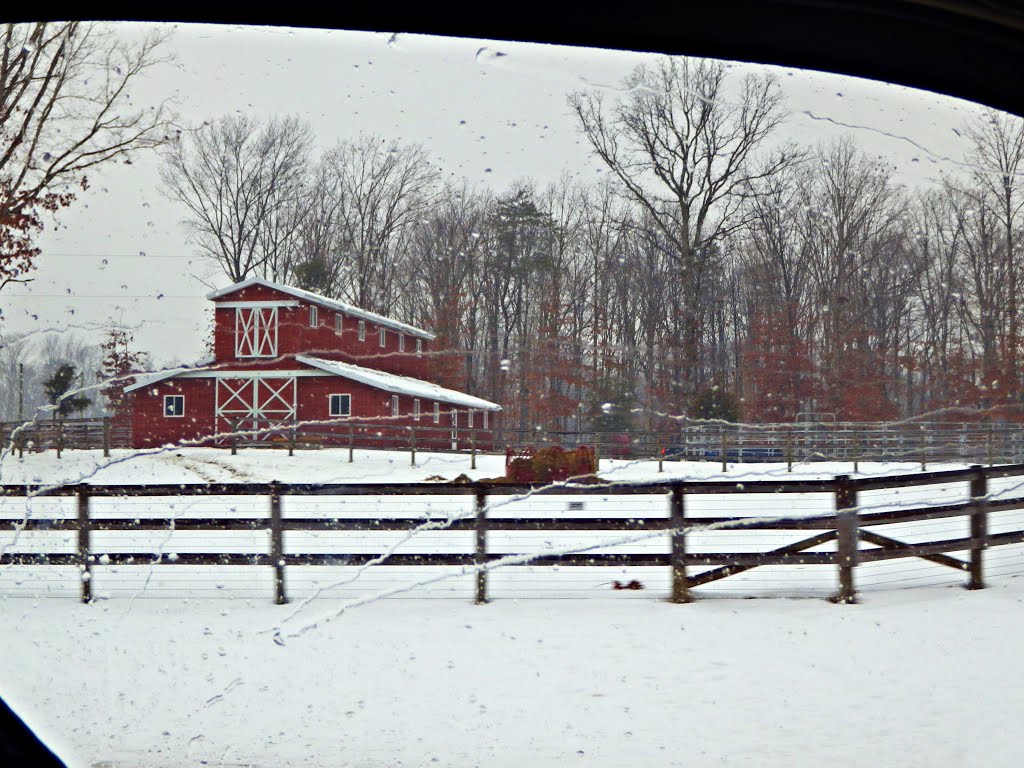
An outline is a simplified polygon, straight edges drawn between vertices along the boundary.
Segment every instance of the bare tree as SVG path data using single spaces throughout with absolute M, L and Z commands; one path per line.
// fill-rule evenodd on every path
M 424 149 L 417 145 L 405 145 L 375 136 L 363 136 L 356 140 L 341 142 L 321 159 L 323 191 L 334 195 L 327 209 L 333 229 L 328 237 L 322 234 L 320 243 L 329 243 L 334 252 L 329 256 L 336 261 L 339 296 L 361 307 L 384 313 L 392 312 L 400 293 L 399 288 L 409 280 L 409 271 L 403 267 L 413 229 L 425 216 L 436 193 L 437 171 L 430 163 Z
M 748 76 L 742 80 L 736 93 L 730 92 L 725 64 L 706 60 L 664 57 L 654 67 L 638 66 L 623 83 L 624 99 L 609 107 L 600 93 L 573 93 L 568 101 L 596 155 L 605 163 L 670 244 L 683 290 L 684 356 L 693 367 L 684 372 L 692 388 L 700 379 L 699 359 L 703 296 L 717 257 L 719 241 L 742 226 L 744 218 L 743 200 L 755 182 L 775 174 L 790 162 L 790 154 L 784 150 L 770 162 L 752 162 L 784 117 L 781 93 L 774 78 Z
M 161 173 L 165 193 L 188 208 L 186 223 L 201 254 L 217 261 L 231 281 L 238 282 L 254 274 L 287 280 L 292 250 L 296 248 L 296 237 L 304 216 L 307 165 L 312 136 L 308 123 L 296 117 L 275 117 L 265 121 L 246 116 L 227 116 L 176 140 L 167 151 Z
M 998 218 L 1002 237 L 1001 260 L 1005 263 L 1006 299 L 1005 357 L 1010 377 L 1016 382 L 1019 373 L 1020 313 L 1018 301 L 1019 269 L 1024 254 L 1019 242 L 1021 212 L 1024 207 L 1024 119 L 989 109 L 982 115 L 966 124 L 964 134 L 973 144 L 967 160 L 973 167 L 972 180 L 976 196 L 989 199 L 978 204 L 991 208 Z
M 481 252 L 481 236 L 488 200 L 467 187 L 449 187 L 444 189 L 433 205 L 425 221 L 415 227 L 409 263 L 417 279 L 417 287 L 409 292 L 411 316 L 418 318 L 439 336 L 435 349 L 460 349 L 462 356 L 461 370 L 457 372 L 449 360 L 440 361 L 440 371 L 453 386 L 465 386 L 472 392 L 477 390 L 480 370 L 479 351 L 482 330 L 480 321 L 481 281 L 474 278 L 480 268 Z
M 70 204 L 76 194 L 87 187 L 86 173 L 114 161 L 130 162 L 133 152 L 155 147 L 166 141 L 171 130 L 168 111 L 164 103 L 145 110 L 131 104 L 131 88 L 150 67 L 166 60 L 163 53 L 167 33 L 152 32 L 136 45 L 124 43 L 107 27 L 77 22 L 6 24 L 0 30 L 0 288 L 11 282 L 24 282 L 39 252 L 32 244 L 32 235 L 42 227 L 42 215 Z

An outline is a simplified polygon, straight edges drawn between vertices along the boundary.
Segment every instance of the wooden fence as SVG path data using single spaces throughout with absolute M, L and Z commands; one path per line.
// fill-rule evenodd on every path
M 783 480 L 641 483 L 537 487 L 484 483 L 418 483 L 397 485 L 251 484 L 76 486 L 42 489 L 31 486 L 0 486 L 0 499 L 63 496 L 76 498 L 76 516 L 56 519 L 7 519 L 13 531 L 60 530 L 77 532 L 76 552 L 11 552 L 9 544 L 0 548 L 0 566 L 78 566 L 82 575 L 81 599 L 92 600 L 92 571 L 99 566 L 230 565 L 264 566 L 273 570 L 276 603 L 287 603 L 286 574 L 290 566 L 344 565 L 446 566 L 475 577 L 475 602 L 488 602 L 488 574 L 496 567 L 539 566 L 656 566 L 671 569 L 671 601 L 684 604 L 694 598 L 691 589 L 762 566 L 781 565 L 823 566 L 838 569 L 838 603 L 856 602 L 855 571 L 859 564 L 899 558 L 918 558 L 965 573 L 969 589 L 984 587 L 983 554 L 989 548 L 1024 542 L 1024 529 L 990 533 L 989 514 L 999 511 L 1024 509 L 1024 492 L 1014 485 L 995 494 L 988 489 L 994 479 L 1024 477 L 1024 464 L 876 478 L 839 477 L 810 481 Z M 374 552 L 288 553 L 284 545 L 285 531 L 414 532 L 426 530 L 473 531 L 474 546 L 460 553 L 418 552 Z M 283 517 L 283 497 L 382 496 L 405 498 L 440 495 L 472 497 L 473 513 L 447 517 Z M 91 533 L 99 531 L 268 531 L 268 547 L 264 553 L 194 552 L 170 555 L 152 551 L 97 553 L 91 545 Z M 168 499 L 176 501 L 203 496 L 261 496 L 267 498 L 266 515 L 242 518 L 151 517 L 119 520 L 90 513 L 92 499 Z M 612 498 L 655 494 L 664 495 L 664 506 L 642 517 L 506 517 L 489 514 L 497 501 L 547 494 Z M 618 532 L 624 537 L 669 536 L 669 553 L 615 553 L 592 551 L 608 547 L 607 543 L 536 553 L 513 554 L 488 551 L 488 533 L 501 531 Z M 687 500 L 701 494 L 756 495 L 795 495 L 826 492 L 834 498 L 834 513 L 809 516 L 724 516 L 687 518 Z M 797 542 L 762 552 L 687 552 L 687 537 L 695 533 L 713 530 L 750 531 L 778 530 L 815 532 Z M 969 495 L 957 503 L 876 510 L 858 502 L 858 494 L 874 490 L 936 486 L 959 482 L 969 483 Z M 877 526 L 949 518 L 969 519 L 969 536 L 909 543 L 878 533 Z M 808 551 L 834 542 L 836 551 Z M 967 552 L 966 560 L 949 555 L 956 552 Z
M 103 450 L 105 456 L 109 456 L 111 448 L 131 448 L 130 427 L 125 423 L 106 417 L 93 419 L 64 419 L 21 422 L 0 422 L 0 449 L 9 449 L 23 455 L 25 451 L 38 452 L 55 449 L 59 457 L 64 449 Z
M 810 422 L 786 424 L 739 424 L 686 422 L 671 430 L 627 432 L 515 430 L 498 427 L 441 427 L 424 418 L 424 424 L 400 425 L 387 422 L 361 422 L 348 419 L 293 427 L 283 421 L 278 428 L 255 435 L 242 432 L 217 444 L 235 450 L 254 446 L 296 450 L 330 447 L 387 449 L 414 452 L 475 452 L 559 445 L 569 448 L 587 444 L 602 458 L 706 461 L 728 463 L 800 463 L 832 460 L 853 463 L 855 472 L 860 462 L 915 462 L 925 469 L 932 463 L 1000 464 L 1024 462 L 1024 425 L 1006 422 L 876 422 L 866 423 Z M 22 452 L 71 449 L 131 448 L 131 428 L 125 421 L 106 418 L 0 423 L 0 444 Z

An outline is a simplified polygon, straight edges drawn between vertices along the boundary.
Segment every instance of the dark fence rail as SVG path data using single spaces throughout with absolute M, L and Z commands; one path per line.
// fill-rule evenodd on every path
M 1024 465 L 872 478 L 839 477 L 815 481 L 671 482 L 583 485 L 511 485 L 491 482 L 342 485 L 262 483 L 238 484 L 37 487 L 0 485 L 0 498 L 75 497 L 76 516 L 51 519 L 27 516 L 5 521 L 14 531 L 57 530 L 78 532 L 76 552 L 9 552 L 10 544 L 0 548 L 0 565 L 72 565 L 82 569 L 82 601 L 92 600 L 91 571 L 100 565 L 248 565 L 274 568 L 275 602 L 285 603 L 287 567 L 377 563 L 381 566 L 447 566 L 461 569 L 460 575 L 476 574 L 476 602 L 488 601 L 488 573 L 496 567 L 539 566 L 657 566 L 671 569 L 673 603 L 693 600 L 692 589 L 763 565 L 828 565 L 838 570 L 840 603 L 856 602 L 854 572 L 859 563 L 914 557 L 966 573 L 969 589 L 984 587 L 983 554 L 988 548 L 1024 542 L 1024 530 L 989 533 L 988 514 L 999 510 L 1024 509 L 1024 490 L 1006 498 L 989 493 L 990 479 L 1024 477 Z M 472 531 L 474 545 L 461 552 L 367 552 L 291 553 L 284 551 L 285 531 L 404 531 L 410 534 L 426 530 Z M 284 517 L 281 510 L 284 496 L 413 496 L 436 495 L 472 497 L 472 511 L 452 517 Z M 267 531 L 268 551 L 247 554 L 220 552 L 165 553 L 150 551 L 99 553 L 91 545 L 92 532 L 173 531 Z M 118 520 L 91 512 L 92 499 L 204 496 L 264 496 L 268 502 L 266 515 L 241 518 L 152 517 Z M 488 533 L 505 531 L 588 531 L 671 537 L 669 553 L 615 553 L 592 551 L 613 546 L 606 542 L 588 546 L 521 554 L 497 553 L 488 549 Z M 664 506 L 634 517 L 490 516 L 495 503 L 518 497 L 551 495 L 616 497 L 640 494 L 664 496 Z M 834 513 L 813 515 L 686 517 L 686 498 L 703 494 L 800 494 L 829 492 L 834 500 Z M 762 552 L 687 552 L 687 535 L 712 530 L 757 531 L 770 530 L 818 531 L 807 538 Z M 969 483 L 969 494 L 964 501 L 938 506 L 919 506 L 871 511 L 857 502 L 860 492 L 933 486 L 957 482 Z M 969 519 L 970 536 L 907 543 L 877 532 L 877 526 L 958 517 Z M 807 551 L 835 541 L 836 551 Z M 949 556 L 949 552 L 968 552 L 968 560 Z M 690 568 L 711 568 L 695 574 Z

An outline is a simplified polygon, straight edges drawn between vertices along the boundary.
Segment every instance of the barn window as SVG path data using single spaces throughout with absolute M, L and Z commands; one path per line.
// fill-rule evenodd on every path
M 421 403 L 419 398 L 413 400 L 414 409 L 413 407 L 414 415 L 414 419 L 418 421 L 420 417 L 421 413 Z
M 451 414 L 451 427 L 458 427 L 458 413 L 457 409 L 452 409 Z
M 404 334 L 399 334 L 398 339 L 398 348 L 400 352 L 405 352 L 405 338 Z
M 343 331 L 343 314 L 339 312 L 335 314 L 335 333 L 340 335 Z
M 419 357 L 422 353 L 422 339 L 417 338 L 416 341 L 416 353 Z
M 436 425 L 440 423 L 440 404 L 435 402 L 433 408 L 433 421 Z
M 366 324 L 364 320 L 358 320 L 358 337 L 360 341 L 365 341 L 366 337 Z
M 348 394 L 331 394 L 329 397 L 329 402 L 330 416 L 347 416 L 351 415 L 351 396 Z
M 386 347 L 386 331 L 384 328 L 380 328 L 379 333 L 379 347 Z
M 392 416 L 395 417 L 399 416 L 399 395 L 393 395 L 391 400 L 392 408 Z
M 489 414 L 486 410 L 482 414 L 483 425 L 482 425 L 483 429 L 488 429 Z
M 163 413 L 165 417 L 183 417 L 184 413 L 184 395 L 164 395 L 164 402 Z
M 309 306 L 309 323 L 310 327 L 316 327 L 318 323 L 318 308 L 314 305 Z

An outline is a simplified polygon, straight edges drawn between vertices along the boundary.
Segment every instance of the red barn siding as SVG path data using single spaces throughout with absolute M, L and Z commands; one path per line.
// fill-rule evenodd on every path
M 199 440 L 204 436 L 214 434 L 215 380 L 211 378 L 191 379 L 170 379 L 133 391 L 127 395 L 131 400 L 133 445 L 137 448 L 150 448 L 192 440 Z M 168 417 L 163 414 L 164 395 L 185 395 L 184 417 Z
M 399 418 L 392 417 L 392 394 L 348 379 L 327 376 L 298 379 L 297 419 L 301 422 L 324 422 L 302 428 L 306 434 L 349 435 L 350 423 L 375 425 L 376 429 L 360 427 L 355 433 L 358 445 L 405 446 L 409 443 L 409 427 L 416 426 L 417 445 L 422 447 L 451 448 L 454 405 L 440 402 L 440 424 L 435 424 L 433 420 L 434 399 L 420 398 L 421 414 L 419 419 L 414 419 L 414 397 L 399 394 Z M 329 396 L 333 394 L 347 394 L 351 396 L 351 416 L 347 419 L 331 418 L 329 408 Z M 478 412 L 473 419 L 479 448 L 488 447 L 492 441 L 493 421 L 489 422 L 488 430 L 482 430 L 482 415 Z M 456 439 L 464 449 L 469 446 L 470 436 L 466 431 L 468 417 L 465 409 L 460 409 L 456 418 L 461 433 Z M 377 441 L 367 438 L 380 437 Z
M 416 337 L 405 333 L 405 352 L 399 350 L 399 332 L 385 327 L 385 347 L 379 345 L 380 326 L 366 319 L 366 337 L 361 342 L 358 337 L 359 318 L 318 304 L 317 326 L 309 325 L 309 308 L 312 302 L 297 299 L 289 294 L 262 286 L 252 286 L 220 298 L 217 302 L 258 301 L 299 301 L 299 306 L 278 308 L 278 358 L 235 358 L 236 312 L 234 308 L 220 308 L 215 313 L 214 348 L 218 362 L 232 361 L 232 367 L 259 368 L 287 368 L 293 365 L 291 358 L 298 353 L 329 358 L 421 379 L 430 375 L 430 368 L 426 354 L 429 350 L 430 341 L 421 338 L 422 354 L 416 355 Z M 343 314 L 343 330 L 340 335 L 335 332 L 335 314 Z
M 399 351 L 400 331 L 385 326 L 385 346 L 380 346 L 380 325 L 365 319 L 365 339 L 358 340 L 359 318 L 267 286 L 253 285 L 214 299 L 218 306 L 226 302 L 298 302 L 295 307 L 277 307 L 277 348 L 275 357 L 235 358 L 236 308 L 220 307 L 215 311 L 214 346 L 216 369 L 229 377 L 234 371 L 315 371 L 294 358 L 300 354 L 331 359 L 428 381 L 433 377 L 429 343 L 421 338 L 421 355 L 416 352 L 417 336 L 404 333 L 405 351 Z M 414 418 L 414 397 L 399 396 L 399 417 L 392 417 L 392 393 L 347 379 L 318 372 L 315 376 L 297 376 L 295 387 L 296 420 L 303 436 L 342 437 L 336 441 L 347 445 L 347 435 L 354 429 L 357 446 L 407 447 L 414 426 L 419 448 L 453 448 L 453 430 L 459 448 L 469 448 L 469 411 L 440 402 L 440 424 L 433 423 L 433 399 L 420 398 L 420 418 Z M 202 438 L 216 433 L 217 379 L 210 377 L 172 378 L 129 393 L 134 446 L 153 447 L 185 441 L 204 442 Z M 350 417 L 330 417 L 328 397 L 332 394 L 351 395 Z M 473 414 L 477 448 L 490 446 L 495 414 L 490 414 L 489 430 L 483 430 L 482 411 Z M 176 393 L 186 397 L 183 417 L 165 416 L 163 396 Z M 316 325 L 310 326 L 310 304 L 318 307 Z M 342 333 L 336 333 L 335 316 L 342 313 Z M 287 439 L 284 433 L 270 437 L 271 441 Z M 352 427 L 356 423 L 370 426 Z

